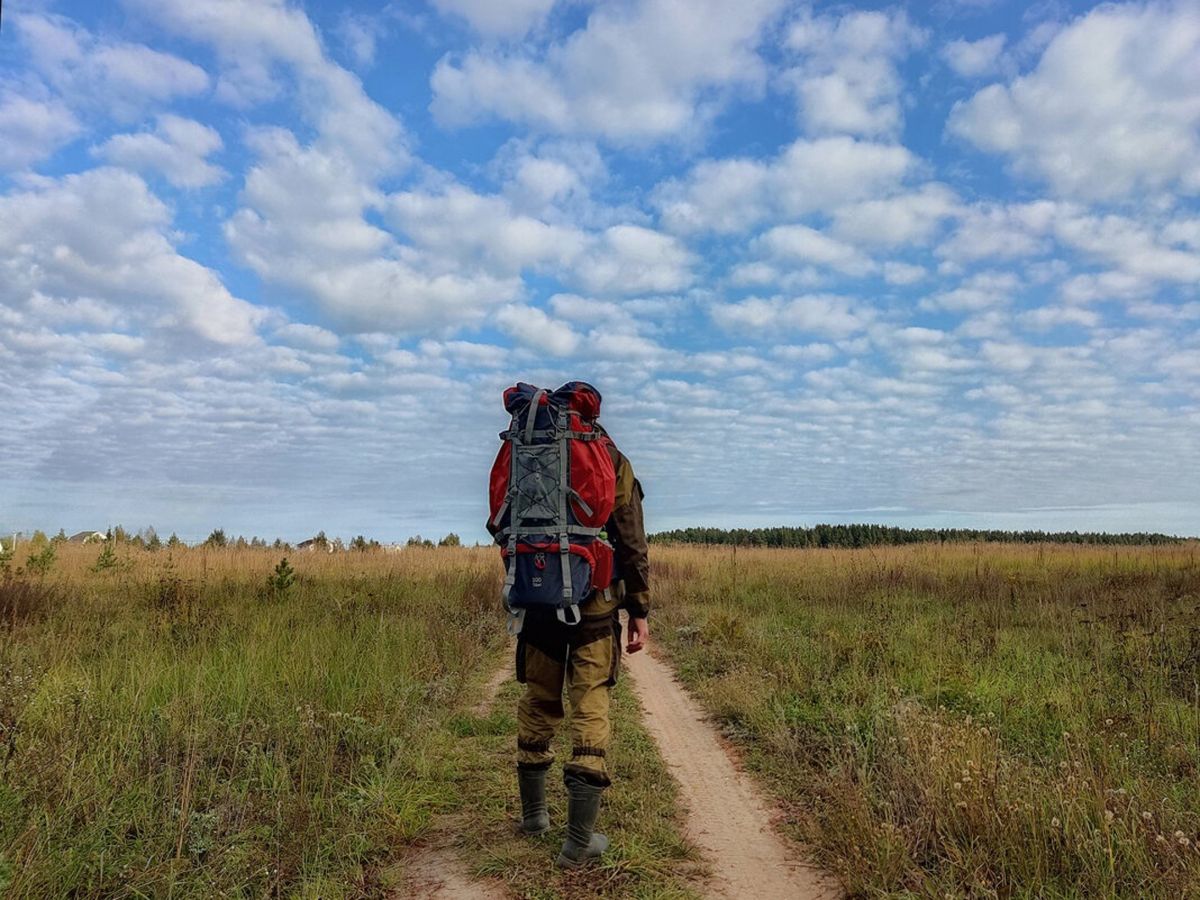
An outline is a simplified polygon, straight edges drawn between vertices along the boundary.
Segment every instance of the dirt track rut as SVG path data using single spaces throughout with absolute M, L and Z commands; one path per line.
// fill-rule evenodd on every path
M 708 896 L 724 898 L 762 898 L 772 900 L 829 900 L 843 896 L 835 880 L 804 864 L 801 850 L 783 840 L 771 826 L 773 809 L 746 774 L 737 767 L 714 728 L 707 722 L 698 704 L 686 693 L 667 664 L 646 651 L 624 657 L 623 663 L 632 677 L 645 714 L 645 723 L 680 785 L 681 798 L 687 809 L 686 834 L 703 852 L 714 874 L 707 886 Z

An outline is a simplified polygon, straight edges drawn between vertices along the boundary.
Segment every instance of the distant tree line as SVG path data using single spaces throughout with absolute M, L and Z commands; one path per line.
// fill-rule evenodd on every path
M 979 542 L 1000 543 L 1066 543 L 1096 545 L 1160 545 L 1180 543 L 1183 539 L 1159 533 L 1050 532 L 1039 530 L 1010 531 L 951 528 L 935 529 L 905 528 L 870 524 L 820 525 L 809 527 L 780 526 L 776 527 L 727 529 L 708 527 L 692 527 L 655 533 L 649 536 L 650 542 L 800 548 L 848 548 L 925 543 Z

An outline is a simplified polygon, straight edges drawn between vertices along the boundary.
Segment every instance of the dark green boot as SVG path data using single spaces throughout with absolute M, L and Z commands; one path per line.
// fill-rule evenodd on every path
M 521 832 L 531 837 L 546 833 L 550 826 L 546 801 L 545 786 L 547 767 L 534 768 L 518 765 L 518 779 L 522 810 Z
M 598 815 L 603 787 L 589 782 L 578 776 L 569 773 L 564 776 L 568 794 L 568 812 L 567 835 L 557 860 L 557 865 L 562 868 L 573 868 L 601 855 L 608 847 L 609 841 L 603 834 L 595 833 L 594 828 Z

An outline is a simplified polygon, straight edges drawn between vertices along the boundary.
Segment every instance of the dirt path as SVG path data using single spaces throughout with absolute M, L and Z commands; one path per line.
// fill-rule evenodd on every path
M 414 900 L 508 900 L 509 894 L 496 883 L 473 880 L 453 848 L 448 846 L 427 846 L 411 856 L 406 867 L 403 893 L 395 899 Z
M 414 900 L 508 900 L 510 894 L 496 881 L 478 881 L 473 879 L 455 849 L 449 845 L 445 836 L 454 830 L 447 824 L 435 832 L 434 842 L 416 849 L 410 854 L 406 862 L 403 894 L 395 899 Z M 513 667 L 511 660 L 507 660 L 490 678 L 483 687 L 480 700 L 471 710 L 472 714 L 482 718 L 489 714 L 499 692 L 508 679 L 512 676 Z
M 479 717 L 484 717 L 489 714 L 500 690 L 513 674 L 514 665 L 511 659 L 506 656 L 504 663 L 489 679 L 484 686 L 481 699 L 472 710 L 473 714 Z
M 623 663 L 635 682 L 635 688 L 645 713 L 645 724 L 679 783 L 681 797 L 687 809 L 686 834 L 704 853 L 715 875 L 707 886 L 709 896 L 725 898 L 788 898 L 792 900 L 812 900 L 842 897 L 842 892 L 835 880 L 804 864 L 801 850 L 783 840 L 770 825 L 774 810 L 745 773 L 737 767 L 713 727 L 708 724 L 700 707 L 682 688 L 665 662 L 646 652 L 624 657 Z

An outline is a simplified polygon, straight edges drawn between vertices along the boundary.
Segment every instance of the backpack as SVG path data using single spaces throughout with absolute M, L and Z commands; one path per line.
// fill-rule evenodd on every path
M 602 532 L 614 506 L 616 477 L 607 435 L 594 421 L 600 412 L 601 396 L 595 388 L 583 382 L 569 382 L 552 392 L 521 382 L 504 392 L 504 406 L 511 416 L 510 428 L 499 435 L 503 442 L 490 472 L 490 522 L 506 568 L 503 599 L 510 616 L 509 633 L 519 634 L 527 610 L 553 611 L 562 623 L 573 625 L 581 621 L 580 606 L 596 590 L 605 590 L 612 581 L 613 551 Z

